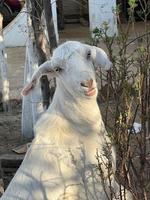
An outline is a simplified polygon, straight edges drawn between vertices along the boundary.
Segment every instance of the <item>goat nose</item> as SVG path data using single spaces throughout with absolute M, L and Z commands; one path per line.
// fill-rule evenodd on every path
M 87 80 L 83 82 L 81 82 L 81 86 L 84 87 L 91 88 L 93 85 L 93 79 L 88 79 L 90 80 Z

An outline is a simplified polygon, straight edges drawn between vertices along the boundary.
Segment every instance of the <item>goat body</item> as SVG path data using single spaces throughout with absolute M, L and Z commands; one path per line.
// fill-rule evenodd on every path
M 25 157 L 23 162 L 2 197 L 2 200 L 17 200 L 21 199 L 26 200 L 85 200 L 105 200 L 113 196 L 117 196 L 119 192 L 119 187 L 115 180 L 113 174 L 108 177 L 108 170 L 106 166 L 108 161 L 104 155 L 104 149 L 110 145 L 110 140 L 107 135 L 101 116 L 96 100 L 97 90 L 97 86 L 95 80 L 94 66 L 97 64 L 108 67 L 111 63 L 106 55 L 101 49 L 97 48 L 94 55 L 92 47 L 76 42 L 68 42 L 59 46 L 54 52 L 52 59 L 41 66 L 35 73 L 30 83 L 23 89 L 23 94 L 27 94 L 34 87 L 37 80 L 42 74 L 49 73 L 56 78 L 57 85 L 53 100 L 49 108 L 41 117 L 36 124 L 35 129 L 35 138 Z M 101 180 L 97 166 L 96 154 L 98 151 L 101 156 L 101 164 L 104 180 Z M 111 146 L 111 158 L 113 171 L 114 170 L 116 161 L 114 148 Z M 115 194 L 111 194 L 110 187 L 110 179 L 111 181 L 111 186 Z M 91 85 L 87 84 L 85 80 L 90 80 Z M 100 51 L 100 55 L 98 56 L 96 51 Z M 62 68 L 59 71 L 58 66 Z M 102 183 L 105 182 L 105 187 Z

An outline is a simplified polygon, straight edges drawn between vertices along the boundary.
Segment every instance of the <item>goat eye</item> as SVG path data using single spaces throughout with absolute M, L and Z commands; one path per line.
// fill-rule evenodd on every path
M 53 70 L 56 72 L 61 72 L 63 70 L 61 69 L 63 68 L 57 67 Z
M 91 51 L 88 51 L 87 54 L 87 58 L 88 60 L 91 56 Z

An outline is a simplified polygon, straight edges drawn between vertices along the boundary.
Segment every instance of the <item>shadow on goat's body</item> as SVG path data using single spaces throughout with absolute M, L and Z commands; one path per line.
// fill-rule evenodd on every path
M 103 150 L 110 141 L 107 135 L 101 116 L 96 100 L 97 92 L 97 88 L 94 69 L 96 64 L 107 70 L 111 64 L 106 54 L 101 49 L 82 44 L 78 42 L 67 42 L 59 46 L 54 52 L 52 59 L 43 64 L 34 74 L 29 84 L 23 89 L 23 94 L 26 95 L 34 88 L 37 81 L 42 74 L 49 74 L 56 77 L 57 82 L 57 86 L 52 103 L 48 109 L 41 117 L 38 121 L 35 127 L 35 137 L 29 150 L 26 155 L 24 160 L 3 196 L 2 200 L 30 199 L 43 200 L 106 200 L 111 195 L 107 173 L 106 165 L 108 161 L 103 155 Z M 96 154 L 97 148 L 102 157 L 102 167 L 104 174 L 106 187 L 104 192 L 104 190 L 97 166 Z M 119 193 L 119 188 L 114 179 L 114 174 L 111 175 L 112 187 L 115 194 Z M 111 155 L 113 170 L 115 170 L 115 160 L 116 162 L 114 147 L 111 148 L 112 155 Z M 82 66 L 78 65 L 82 62 Z

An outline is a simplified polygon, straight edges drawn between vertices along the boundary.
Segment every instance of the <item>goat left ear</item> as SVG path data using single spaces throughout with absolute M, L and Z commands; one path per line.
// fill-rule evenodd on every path
M 45 74 L 45 75 L 49 73 L 53 73 L 53 71 L 51 61 L 47 61 L 41 65 L 34 73 L 32 76 L 31 81 L 25 86 L 21 92 L 22 95 L 25 96 L 29 94 L 31 90 L 33 90 L 37 83 L 40 77 Z
M 103 69 L 108 70 L 112 67 L 112 64 L 104 50 L 103 50 L 100 48 L 93 46 L 92 47 L 92 51 L 91 56 L 96 67 L 102 67 Z

